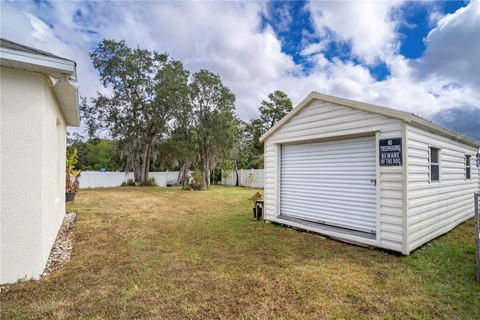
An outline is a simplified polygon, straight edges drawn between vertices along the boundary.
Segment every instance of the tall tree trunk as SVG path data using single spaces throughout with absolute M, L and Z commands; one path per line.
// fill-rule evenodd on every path
M 188 176 L 189 166 L 189 161 L 187 160 L 185 160 L 180 172 L 179 173 L 179 179 L 182 183 L 183 188 L 184 190 L 188 189 Z
M 188 158 L 186 157 L 179 173 L 179 177 L 182 184 L 182 189 L 186 191 L 189 187 L 189 175 L 188 175 L 190 167 L 190 162 Z M 184 138 L 186 142 L 187 146 L 191 146 L 191 139 L 189 131 L 187 127 L 185 126 L 183 130 Z
M 234 163 L 234 167 L 233 165 L 235 176 L 235 186 L 237 186 L 238 188 L 239 184 L 238 173 L 238 169 L 237 164 L 235 159 Z
M 152 145 L 153 144 L 149 143 L 148 148 L 147 159 L 146 157 L 145 164 L 145 172 L 144 174 L 145 178 L 145 182 L 147 182 L 149 178 L 149 174 L 151 163 L 152 149 Z
M 141 169 L 140 176 L 140 181 L 141 183 L 145 183 L 148 179 L 148 174 L 150 162 L 150 142 L 146 142 L 144 148 L 143 152 Z
M 141 163 L 139 155 L 139 150 L 135 147 L 131 147 L 127 149 L 126 160 L 126 164 L 125 169 L 126 173 L 132 170 L 134 175 L 134 180 L 136 184 L 140 183 L 141 181 Z
M 206 190 L 208 189 L 209 179 L 209 168 L 207 160 L 205 159 L 203 162 L 203 166 L 202 170 L 203 176 L 201 190 Z
M 141 165 L 138 163 L 136 163 L 133 168 L 134 176 L 134 180 L 136 183 L 140 183 L 141 181 Z
M 207 145 L 206 140 L 206 138 L 204 138 L 202 147 L 203 153 L 202 157 L 203 167 L 203 180 L 201 189 L 203 190 L 207 190 L 208 189 L 209 181 L 209 158 Z

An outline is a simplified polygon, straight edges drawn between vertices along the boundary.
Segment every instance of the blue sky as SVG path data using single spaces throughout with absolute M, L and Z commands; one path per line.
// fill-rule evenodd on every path
M 313 35 L 313 39 L 320 42 L 323 38 L 315 36 L 315 31 L 311 21 L 310 11 L 304 10 L 307 1 L 273 1 L 268 4 L 268 12 L 273 16 L 262 15 L 262 25 L 266 26 L 270 25 L 282 41 L 282 50 L 293 57 L 295 62 L 304 66 L 307 73 L 312 66 L 300 53 L 302 48 L 302 36 L 305 31 Z M 416 59 L 421 57 L 426 47 L 424 39 L 433 27 L 429 21 L 432 8 L 421 3 L 410 2 L 400 8 L 400 14 L 404 20 L 398 30 L 401 37 L 401 43 L 399 53 L 405 57 L 411 59 Z M 326 48 L 325 55 L 330 59 L 336 57 L 346 61 L 350 60 L 360 64 L 362 62 L 351 55 L 349 44 L 344 42 L 333 42 Z M 443 15 L 450 14 L 467 5 L 469 1 L 439 1 L 434 4 L 436 12 Z M 372 65 L 367 65 L 367 67 L 376 80 L 384 80 L 389 74 L 389 70 L 386 64 L 380 61 Z M 273 15 L 277 12 L 287 10 L 293 18 L 287 29 L 283 25 L 284 23 L 282 15 Z
M 255 117 L 261 100 L 271 91 L 279 89 L 285 91 L 296 104 L 312 90 L 383 105 L 413 112 L 474 137 L 480 140 L 480 2 L 456 1 L 423 1 L 409 2 L 395 0 L 382 2 L 343 1 L 237 2 L 67 2 L 1 2 L 1 37 L 43 49 L 77 61 L 81 95 L 90 97 L 103 90 L 98 81 L 98 77 L 89 60 L 88 53 L 104 38 L 125 39 L 128 44 L 168 53 L 174 58 L 182 60 L 192 72 L 204 68 L 218 73 L 237 96 L 237 112 L 243 120 Z

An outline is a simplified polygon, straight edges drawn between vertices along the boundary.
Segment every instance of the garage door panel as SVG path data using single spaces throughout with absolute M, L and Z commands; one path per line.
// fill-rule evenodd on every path
M 338 188 L 344 191 L 347 186 L 353 189 L 358 189 L 365 190 L 365 186 L 362 178 L 357 181 L 353 180 L 347 181 L 349 182 L 344 181 L 340 181 L 333 179 L 328 180 L 324 178 L 321 183 L 317 183 L 313 181 L 307 182 L 303 177 L 299 177 L 294 179 L 284 179 L 284 182 L 287 182 L 293 186 L 297 186 L 299 188 L 308 190 L 312 189 L 325 188 L 334 189 Z M 370 193 L 370 191 L 366 191 L 364 192 Z
M 304 158 L 306 159 L 301 158 L 293 159 L 294 160 L 297 160 L 296 161 L 295 165 L 291 167 L 293 168 L 297 167 L 301 167 L 305 165 L 312 165 L 312 161 L 317 161 L 321 160 L 324 164 L 326 166 L 337 166 L 335 165 L 346 167 L 353 164 L 347 159 L 343 160 L 344 159 L 335 158 L 331 158 L 327 159 L 319 157 L 312 157 L 310 158 Z M 363 160 L 359 159 L 357 163 L 355 165 L 359 166 L 363 166 L 367 164 L 371 163 L 371 161 L 375 159 L 372 158 L 365 158 L 365 160 Z M 288 161 L 292 159 L 288 158 L 283 159 L 287 161 Z
M 315 222 L 319 222 L 366 232 L 375 232 L 376 224 L 376 188 L 370 181 L 376 178 L 375 137 L 370 137 L 359 138 L 324 142 L 310 143 L 282 146 L 281 161 L 280 212 L 284 215 Z
M 324 215 L 327 217 L 323 219 L 322 218 L 317 216 L 318 215 L 310 214 L 311 215 L 306 214 L 298 215 L 293 214 L 287 216 L 291 217 L 309 221 L 340 227 L 344 228 L 351 229 L 351 218 L 347 215 L 337 215 L 333 220 L 331 215 Z M 354 230 L 360 229 L 360 231 L 372 233 L 373 229 L 369 231 L 370 221 L 363 219 L 360 217 L 356 225 L 358 227 Z
M 366 204 L 371 204 L 375 206 L 376 204 L 376 199 L 374 198 L 368 197 L 369 193 L 359 193 L 351 194 L 347 197 L 339 198 L 337 193 L 342 190 L 336 190 L 322 191 L 321 194 L 305 192 L 304 194 L 298 195 L 284 195 L 286 201 L 287 200 L 294 199 L 302 201 L 309 201 L 313 197 L 324 202 L 339 203 L 339 199 L 345 202 L 353 202 L 351 201 L 360 202 Z
M 304 144 L 305 145 L 311 145 L 311 148 L 307 151 L 316 149 L 329 150 L 334 150 L 338 149 L 339 145 L 341 147 L 345 145 L 349 145 L 351 144 L 349 140 L 353 140 L 351 139 L 343 139 L 341 140 L 333 140 L 320 142 L 306 143 L 298 143 L 286 144 L 286 146 L 288 146 L 292 148 L 293 149 L 302 149 Z M 357 145 L 362 146 L 366 146 L 371 147 L 366 139 L 362 141 L 357 141 Z M 321 143 L 321 146 L 317 144 Z M 360 139 L 358 138 L 353 138 L 356 139 Z
M 296 157 L 303 158 L 311 157 L 327 159 L 333 159 L 338 158 L 338 155 L 347 155 L 351 152 L 348 150 L 339 150 L 337 153 L 333 150 L 327 151 L 321 149 L 316 149 L 309 151 L 303 151 L 300 149 L 295 150 L 297 151 L 291 150 L 296 153 L 291 155 L 286 155 L 286 158 Z M 369 147 L 365 146 L 359 146 L 359 148 L 363 148 L 362 150 L 358 150 L 358 155 L 367 158 L 371 158 L 371 151 L 375 151 Z M 318 155 L 319 150 L 323 153 Z M 284 146 L 289 148 L 292 146 Z
M 331 222 L 332 225 L 335 225 L 335 221 L 341 222 L 343 226 L 351 223 L 350 214 L 343 214 L 335 212 L 335 216 L 333 215 L 328 215 L 328 212 L 324 212 L 327 214 L 323 217 L 319 217 L 318 215 L 310 213 L 305 213 L 296 215 L 294 214 L 288 216 L 297 217 L 306 220 L 317 222 L 324 222 L 326 221 Z M 368 217 L 360 215 L 358 218 L 357 224 L 362 227 L 367 228 L 371 222 Z
M 351 210 L 346 208 L 345 209 L 333 208 L 329 209 L 326 205 L 320 215 L 316 207 L 308 206 L 297 204 L 294 205 L 285 207 L 286 211 L 291 209 L 292 213 L 287 215 L 288 216 L 305 220 L 332 225 L 365 232 L 374 233 L 375 229 L 372 225 L 372 221 L 370 212 L 357 211 L 356 214 L 355 224 L 352 228 Z
M 338 217 L 344 216 L 350 218 L 351 214 L 352 214 L 351 207 L 347 206 L 342 206 L 328 203 L 324 203 L 324 205 L 322 209 L 324 214 L 334 213 L 338 215 Z M 297 201 L 290 201 L 289 205 L 285 205 L 284 208 L 289 208 L 293 210 L 299 208 L 313 209 L 316 211 L 310 214 L 317 214 L 318 208 L 314 206 L 306 204 L 305 202 Z M 368 221 L 371 222 L 371 217 L 369 208 L 364 208 L 355 210 L 356 219 L 364 221 Z M 322 219 L 333 218 L 330 216 L 328 217 L 323 217 Z M 300 214 L 306 214 L 305 212 Z
M 317 199 L 322 202 L 322 208 L 318 208 L 318 206 L 307 199 L 303 198 L 295 198 L 291 197 L 289 198 L 285 198 L 287 204 L 283 207 L 292 206 L 291 204 L 308 206 L 317 209 L 319 212 L 325 208 L 331 209 L 335 208 L 344 209 L 348 209 L 349 214 L 352 214 L 352 204 L 357 203 L 357 199 L 352 199 L 348 201 L 343 202 L 336 201 L 331 199 L 319 198 Z M 362 202 L 362 205 L 356 207 L 354 212 L 366 212 L 370 214 L 371 210 L 376 207 L 375 203 Z M 323 211 L 328 211 L 327 209 Z
M 331 177 L 333 181 L 334 179 L 338 179 L 338 175 L 346 175 L 346 174 L 350 175 L 350 179 L 358 179 L 363 181 L 366 177 L 368 179 L 373 174 L 375 174 L 375 170 L 367 170 L 360 172 L 359 171 L 339 170 L 317 169 L 313 167 L 308 168 L 304 168 L 314 171 L 310 173 L 303 171 L 282 171 L 281 173 L 285 175 L 285 176 L 289 174 L 295 176 L 300 176 L 316 178 L 315 177 L 321 178 L 326 177 Z

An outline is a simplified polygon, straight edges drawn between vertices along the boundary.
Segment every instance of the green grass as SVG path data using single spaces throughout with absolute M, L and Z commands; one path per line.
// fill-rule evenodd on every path
M 60 270 L 44 279 L 16 284 L 0 296 L 2 319 L 221 319 L 305 319 L 480 319 L 480 285 L 474 281 L 475 266 L 473 232 L 473 221 L 469 221 L 407 257 L 351 245 L 287 228 L 250 220 L 251 212 L 249 198 L 255 191 L 247 189 L 215 187 L 207 192 L 185 192 L 178 189 L 125 187 L 116 189 L 82 190 L 68 209 L 77 212 L 77 224 L 74 234 L 75 245 L 72 261 Z

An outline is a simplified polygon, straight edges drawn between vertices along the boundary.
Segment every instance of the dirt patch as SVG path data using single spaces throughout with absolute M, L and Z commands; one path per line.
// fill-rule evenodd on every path
M 54 243 L 51 251 L 44 271 L 40 277 L 45 277 L 59 269 L 69 261 L 72 253 L 73 245 L 73 231 L 75 224 L 76 217 L 76 213 L 72 212 L 67 212 L 64 218 L 56 239 Z

